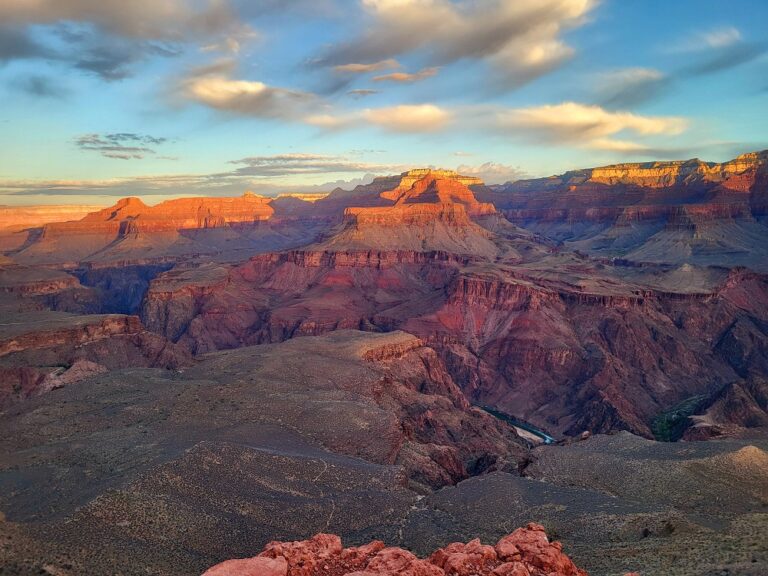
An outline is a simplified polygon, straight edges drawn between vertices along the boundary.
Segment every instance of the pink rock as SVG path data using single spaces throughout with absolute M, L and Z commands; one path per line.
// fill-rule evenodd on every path
M 420 560 L 410 552 L 399 548 L 392 547 L 383 549 L 371 560 L 363 574 L 366 576 L 393 576 L 397 575 L 408 576 L 444 576 L 445 572 L 441 569 L 426 560 Z
M 497 564 L 497 554 L 495 549 L 491 546 L 481 544 L 478 538 L 466 544 L 460 543 L 453 543 L 433 553 L 429 560 L 434 564 L 442 568 L 447 574 L 459 576 L 469 576 L 488 571 L 489 566 Z
M 465 543 L 452 543 L 436 551 L 426 560 L 417 558 L 412 552 L 395 547 L 385 547 L 382 541 L 374 541 L 363 546 L 343 549 L 339 537 L 328 534 L 318 534 L 309 540 L 293 542 L 270 542 L 257 558 L 229 561 L 210 569 L 204 576 L 588 576 L 585 572 L 576 567 L 557 542 L 549 542 L 543 527 L 537 524 L 530 524 L 502 538 L 495 547 L 482 544 L 479 539 Z
M 202 576 L 287 576 L 288 564 L 285 559 L 281 557 L 274 559 L 262 557 L 255 557 L 253 558 L 229 560 L 215 566 L 206 571 Z
M 507 562 L 494 569 L 491 576 L 531 576 L 531 574 L 527 567 L 522 562 Z

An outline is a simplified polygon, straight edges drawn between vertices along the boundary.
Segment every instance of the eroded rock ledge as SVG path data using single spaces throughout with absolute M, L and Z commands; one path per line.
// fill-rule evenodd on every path
M 420 559 L 407 550 L 387 546 L 379 540 L 359 547 L 344 548 L 338 535 L 318 534 L 309 540 L 297 542 L 270 542 L 257 557 L 226 561 L 211 568 L 202 576 L 442 576 L 587 576 L 586 572 L 578 568 L 562 550 L 560 542 L 550 542 L 542 525 L 531 523 L 498 540 L 495 546 L 483 545 L 478 538 L 467 543 L 453 543 L 436 551 L 428 559 Z

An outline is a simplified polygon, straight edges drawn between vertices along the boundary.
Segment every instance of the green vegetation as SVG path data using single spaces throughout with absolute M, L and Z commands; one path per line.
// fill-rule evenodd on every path
M 657 441 L 672 442 L 679 440 L 682 436 L 688 424 L 688 418 L 696 412 L 706 399 L 707 395 L 698 395 L 689 398 L 669 409 L 657 415 L 651 425 L 651 429 Z

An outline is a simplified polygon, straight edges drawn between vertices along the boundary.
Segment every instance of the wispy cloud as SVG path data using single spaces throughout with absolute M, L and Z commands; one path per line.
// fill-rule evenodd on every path
M 124 160 L 143 159 L 148 155 L 155 155 L 155 150 L 149 146 L 158 146 L 167 142 L 167 138 L 161 138 L 145 135 L 130 133 L 122 133 L 100 134 L 93 133 L 79 136 L 75 140 L 75 145 L 83 151 L 96 152 L 107 158 Z
M 300 153 L 254 156 L 231 161 L 236 167 L 232 170 L 219 173 L 154 175 L 124 178 L 69 180 L 0 180 L 0 196 L 34 198 L 45 202 L 45 198 L 66 197 L 118 197 L 131 195 L 156 197 L 199 196 L 237 196 L 248 190 L 274 196 L 284 192 L 329 191 L 338 186 L 350 186 L 371 181 L 374 175 L 399 173 L 413 167 L 408 165 L 370 163 L 344 155 L 329 155 L 308 152 Z
M 701 31 L 694 33 L 666 50 L 673 53 L 688 54 L 694 58 L 693 62 L 681 70 L 677 75 L 684 76 L 692 76 L 712 74 L 727 70 L 754 60 L 765 53 L 768 47 L 765 41 L 759 42 L 750 41 L 744 37 L 739 29 L 730 26 Z
M 339 73 L 362 74 L 399 68 L 400 65 L 398 61 L 394 59 L 387 59 L 371 63 L 351 63 L 334 66 L 334 71 Z
M 726 26 L 702 31 L 698 31 L 684 38 L 680 41 L 667 47 L 666 50 L 670 52 L 697 52 L 712 49 L 717 49 L 727 47 L 742 42 L 743 38 L 741 32 L 736 28 L 732 26 Z
M 66 97 L 70 94 L 69 90 L 59 79 L 39 74 L 34 74 L 16 79 L 12 84 L 14 88 L 32 96 L 41 98 L 62 99 Z
M 373 81 L 378 82 L 383 82 L 412 83 L 424 80 L 437 75 L 439 67 L 429 67 L 414 73 L 398 72 L 373 77 Z
M 599 74 L 597 78 L 597 88 L 598 98 L 603 106 L 610 108 L 626 109 L 654 99 L 661 95 L 669 86 L 672 79 L 658 70 L 650 68 L 626 68 Z
M 369 89 L 355 89 L 347 92 L 347 94 L 357 99 L 366 97 L 374 95 L 379 93 L 379 90 Z
M 391 169 L 391 165 L 361 162 L 344 156 L 302 153 L 266 156 L 254 156 L 232 161 L 230 162 L 241 166 L 235 170 L 235 174 L 242 176 L 273 177 L 281 177 L 312 174 L 331 174 L 377 172 L 387 171 Z

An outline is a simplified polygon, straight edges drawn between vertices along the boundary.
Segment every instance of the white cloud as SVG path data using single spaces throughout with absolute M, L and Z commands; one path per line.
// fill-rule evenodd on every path
M 674 52 L 694 52 L 712 49 L 721 49 L 738 44 L 743 41 L 742 34 L 737 28 L 730 26 L 726 26 L 718 28 L 696 32 L 681 41 L 669 47 L 668 50 Z
M 326 113 L 306 115 L 303 119 L 305 123 L 325 129 L 330 130 L 359 127 L 368 124 L 377 126 L 387 131 L 405 133 L 421 133 L 438 131 L 449 125 L 453 119 L 453 113 L 433 104 L 420 104 L 416 105 L 402 105 L 389 107 L 375 108 L 339 113 Z
M 186 98 L 216 109 L 246 115 L 265 118 L 277 118 L 294 119 L 303 115 L 316 98 L 313 94 L 268 85 L 260 81 L 235 79 L 231 77 L 235 67 L 234 61 L 224 61 L 193 72 L 181 82 L 181 94 Z
M 480 177 L 486 184 L 502 184 L 507 182 L 514 181 L 529 177 L 526 173 L 518 167 L 494 162 L 487 162 L 480 165 L 472 165 L 462 164 L 457 167 L 456 171 L 463 175 Z
M 376 61 L 402 54 L 420 51 L 437 65 L 445 65 L 464 59 L 485 59 L 495 66 L 494 77 L 509 86 L 522 84 L 560 65 L 573 55 L 574 50 L 563 42 L 562 35 L 566 29 L 582 25 L 599 1 L 595 0 L 489 0 L 485 2 L 453 2 L 449 0 L 361 0 L 372 21 L 367 32 L 350 42 L 332 48 L 321 61 L 328 65 L 342 65 L 355 61 Z
M 451 113 L 433 104 L 422 104 L 420 105 L 405 105 L 365 110 L 362 115 L 364 119 L 389 131 L 402 132 L 429 132 L 438 130 L 445 127 L 452 119 Z
M 631 132 L 638 136 L 664 135 L 669 136 L 679 135 L 687 129 L 689 123 L 686 119 L 678 117 L 645 116 L 627 112 L 615 112 L 606 110 L 598 106 L 581 104 L 573 102 L 500 111 L 497 115 L 498 127 L 551 143 L 565 143 L 594 148 L 618 151 L 638 150 L 646 147 L 639 144 L 624 140 L 616 140 L 611 137 L 623 132 Z

